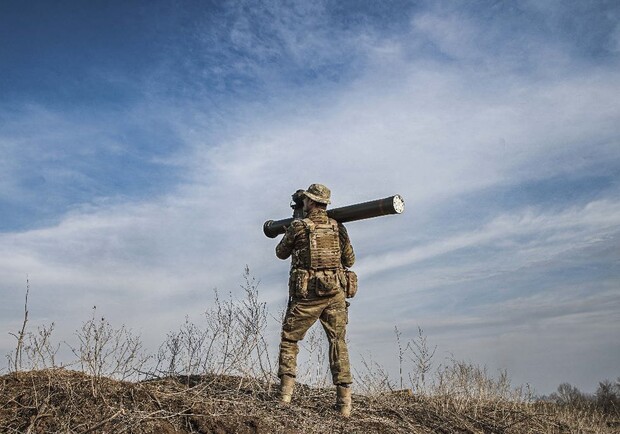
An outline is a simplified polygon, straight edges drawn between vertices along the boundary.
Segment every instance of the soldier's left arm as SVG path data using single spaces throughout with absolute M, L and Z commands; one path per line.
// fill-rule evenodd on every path
M 354 251 L 349 238 L 348 233 L 344 225 L 339 224 L 339 238 L 341 250 L 341 260 L 344 267 L 348 268 L 354 265 L 355 260 L 355 256 Z

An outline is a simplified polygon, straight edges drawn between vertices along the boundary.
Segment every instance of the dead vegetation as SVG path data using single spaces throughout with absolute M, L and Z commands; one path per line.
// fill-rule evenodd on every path
M 483 367 L 455 360 L 434 367 L 434 348 L 429 347 L 422 329 L 411 341 L 404 342 L 397 328 L 396 333 L 400 379 L 392 380 L 385 369 L 374 361 L 365 359 L 355 372 L 354 410 L 351 419 L 341 419 L 333 408 L 336 392 L 326 381 L 325 342 L 311 333 L 305 341 L 308 357 L 299 379 L 313 385 L 297 384 L 292 405 L 283 406 L 277 402 L 274 358 L 264 337 L 269 317 L 265 304 L 259 301 L 256 281 L 245 270 L 242 299 L 217 297 L 200 324 L 186 319 L 176 332 L 170 332 L 155 355 L 145 355 L 139 338 L 124 327 L 115 328 L 93 310 L 92 316 L 75 331 L 76 345 L 68 345 L 75 359 L 63 365 L 57 361 L 58 344 L 52 341 L 53 325 L 40 327 L 34 332 L 28 331 L 28 311 L 26 298 L 24 321 L 19 331 L 14 334 L 17 349 L 8 355 L 9 373 L 0 377 L 0 433 L 132 433 L 136 434 L 235 433 L 516 433 L 620 433 L 620 418 L 616 406 L 604 411 L 597 407 L 536 400 L 527 387 L 512 387 L 506 371 L 494 379 Z
M 618 433 L 618 420 L 596 413 L 574 415 L 552 404 L 538 403 L 518 403 L 501 400 L 486 400 L 445 395 L 427 396 L 410 396 L 404 393 L 388 393 L 374 396 L 354 395 L 354 413 L 349 420 L 340 418 L 332 408 L 336 391 L 330 388 L 298 387 L 293 404 L 287 408 L 277 403 L 274 388 L 253 379 L 229 376 L 193 376 L 171 377 L 139 382 L 129 382 L 101 377 L 97 379 L 97 395 L 92 392 L 93 377 L 81 372 L 58 368 L 45 370 L 11 373 L 0 378 L 0 433 L 131 433 L 135 434 L 236 433 L 481 433 Z

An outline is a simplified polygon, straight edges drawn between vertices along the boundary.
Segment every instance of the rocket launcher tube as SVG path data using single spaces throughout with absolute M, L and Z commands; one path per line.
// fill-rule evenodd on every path
M 396 214 L 401 214 L 404 210 L 404 199 L 399 195 L 395 195 L 389 197 L 338 208 L 331 209 L 327 211 L 328 216 L 334 219 L 340 223 L 343 223 L 371 218 L 385 215 Z M 291 224 L 293 217 L 276 221 L 272 220 L 266 221 L 263 226 L 264 233 L 268 238 L 273 238 L 285 232 L 285 228 Z

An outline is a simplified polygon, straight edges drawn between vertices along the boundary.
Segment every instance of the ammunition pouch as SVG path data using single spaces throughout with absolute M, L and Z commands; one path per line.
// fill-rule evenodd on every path
M 308 298 L 309 275 L 309 271 L 302 269 L 292 269 L 290 273 L 289 280 L 289 296 L 296 298 Z
M 314 277 L 315 291 L 318 296 L 328 296 L 333 295 L 339 292 L 342 288 L 341 281 L 339 270 L 319 270 L 314 272 Z
M 291 297 L 304 299 L 308 297 L 311 292 L 320 297 L 332 296 L 338 293 L 339 291 L 344 290 L 347 297 L 352 297 L 357 289 L 357 279 L 354 272 L 340 269 L 332 270 L 316 270 L 294 269 L 290 271 L 289 282 L 289 294 Z M 349 287 L 353 288 L 353 295 L 349 295 L 350 292 Z M 353 274 L 354 277 L 350 279 L 348 274 Z
M 345 290 L 345 294 L 347 298 L 352 298 L 356 295 L 358 288 L 358 280 L 357 276 L 355 272 L 351 270 L 345 270 L 344 272 L 346 283 L 344 286 Z

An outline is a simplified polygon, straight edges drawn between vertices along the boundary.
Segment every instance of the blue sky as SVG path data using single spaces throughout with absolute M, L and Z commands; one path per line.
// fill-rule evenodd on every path
M 495 1 L 137 2 L 5 2 L 0 3 L 0 292 L 1 351 L 13 348 L 8 332 L 19 327 L 26 276 L 31 280 L 31 320 L 40 323 L 55 321 L 60 339 L 69 339 L 94 304 L 116 324 L 127 323 L 153 348 L 188 315 L 198 318 L 212 300 L 212 288 L 237 293 L 245 263 L 261 282 L 261 294 L 275 312 L 285 303 L 288 265 L 272 256 L 275 243 L 261 234 L 263 220 L 287 217 L 289 194 L 316 181 L 332 188 L 334 207 L 401 193 L 408 204 L 404 215 L 348 224 L 357 254 L 361 289 L 351 308 L 349 336 L 354 360 L 367 353 L 395 370 L 394 325 L 411 338 L 421 325 L 442 358 L 448 355 L 489 366 L 490 371 L 506 368 L 515 381 L 547 394 L 565 380 L 591 392 L 599 380 L 617 378 L 620 358 L 620 116 L 620 8 L 615 1 Z

